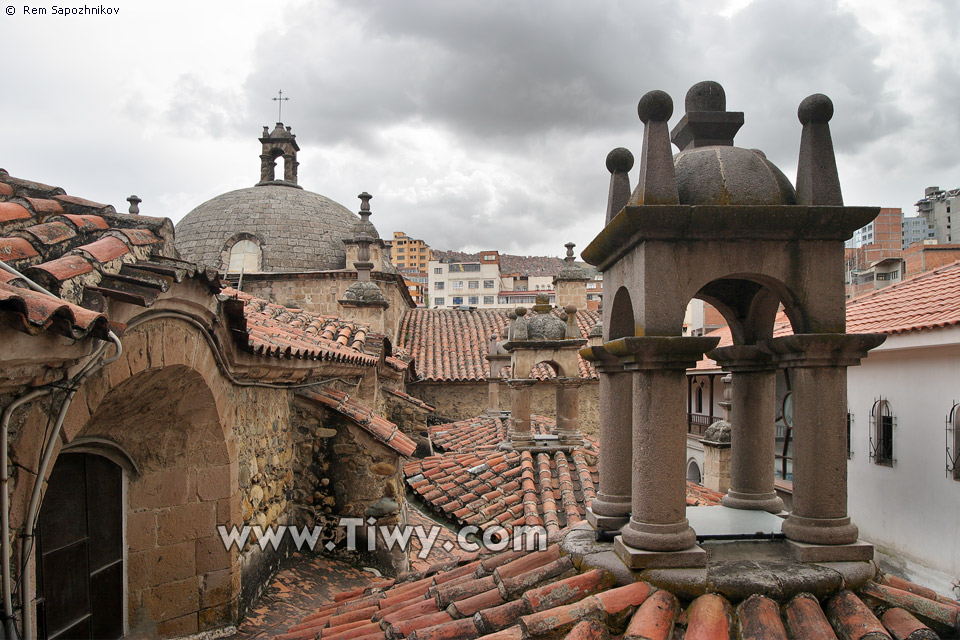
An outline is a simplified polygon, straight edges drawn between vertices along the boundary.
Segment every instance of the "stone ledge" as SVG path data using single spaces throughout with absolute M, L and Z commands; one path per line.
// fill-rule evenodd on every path
M 787 540 L 786 544 L 793 557 L 798 561 L 818 563 L 827 562 L 871 562 L 874 558 L 874 546 L 861 540 L 851 544 L 835 545 L 819 545 Z
M 623 543 L 621 536 L 617 536 L 614 541 L 614 550 L 629 569 L 664 568 L 691 568 L 707 566 L 708 555 L 702 548 L 696 545 L 684 550 L 669 552 L 655 552 L 635 549 Z

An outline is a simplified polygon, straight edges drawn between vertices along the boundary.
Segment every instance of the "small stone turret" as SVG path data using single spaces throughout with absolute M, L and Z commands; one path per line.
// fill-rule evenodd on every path
M 292 134 L 291 127 L 284 127 L 283 122 L 277 122 L 273 131 L 269 133 L 267 125 L 263 127 L 263 136 L 259 139 L 262 145 L 261 162 L 261 176 L 257 186 L 266 185 L 276 185 L 300 188 L 298 184 L 298 163 L 296 156 L 300 149 L 296 141 L 296 136 Z M 278 179 L 275 175 L 276 159 L 282 157 L 284 162 L 283 177 Z
M 343 301 L 360 306 L 377 306 L 384 307 L 388 305 L 379 286 L 370 280 L 370 273 L 374 266 L 371 257 L 370 246 L 379 239 L 376 230 L 369 220 L 371 214 L 369 201 L 374 197 L 365 191 L 357 197 L 362 201 L 360 213 L 361 219 L 354 227 L 354 235 L 353 242 L 357 247 L 357 260 L 352 264 L 357 270 L 357 281 L 349 286 L 345 292 Z
M 586 308 L 586 283 L 591 279 L 584 270 L 576 265 L 573 248 L 576 246 L 572 241 L 565 244 L 566 249 L 565 264 L 554 279 L 554 286 L 556 293 L 556 303 L 558 307 L 563 308 L 570 306 L 577 308 Z

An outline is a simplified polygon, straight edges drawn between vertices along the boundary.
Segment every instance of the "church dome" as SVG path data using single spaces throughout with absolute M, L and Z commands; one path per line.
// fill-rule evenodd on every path
M 347 266 L 344 240 L 352 240 L 360 218 L 340 204 L 321 195 L 304 190 L 297 183 L 297 154 L 299 147 L 290 129 L 279 122 L 271 133 L 265 126 L 262 135 L 261 179 L 255 186 L 222 194 L 196 207 L 175 226 L 176 247 L 184 259 L 231 272 L 289 272 L 343 269 Z M 275 177 L 277 160 L 283 158 L 283 177 Z
M 359 222 L 359 217 L 337 202 L 318 194 L 284 185 L 270 184 L 236 190 L 217 196 L 195 208 L 176 225 L 176 246 L 185 260 L 227 270 L 231 249 L 238 241 L 251 240 L 261 248 L 260 269 L 245 269 L 269 272 L 345 269 L 345 248 L 342 240 L 353 239 L 353 226 Z

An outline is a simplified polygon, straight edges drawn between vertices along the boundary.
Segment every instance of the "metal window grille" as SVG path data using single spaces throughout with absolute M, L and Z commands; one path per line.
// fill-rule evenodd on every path
M 881 397 L 875 400 L 871 413 L 870 457 L 876 465 L 893 466 L 896 461 L 893 448 L 896 420 L 888 401 Z
M 945 434 L 946 474 L 948 478 L 952 476 L 954 480 L 960 480 L 960 403 L 955 401 L 950 411 L 948 412 L 945 423 Z

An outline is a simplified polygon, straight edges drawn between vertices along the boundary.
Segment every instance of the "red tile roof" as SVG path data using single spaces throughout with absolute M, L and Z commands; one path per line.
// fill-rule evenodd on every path
M 233 333 L 239 343 L 255 354 L 286 358 L 312 359 L 369 366 L 375 366 L 379 360 L 377 356 L 364 353 L 364 345 L 370 329 L 365 325 L 344 321 L 332 316 L 323 316 L 281 306 L 228 287 L 222 291 L 225 312 L 230 322 Z
M 298 390 L 297 395 L 332 409 L 343 415 L 359 426 L 370 435 L 402 456 L 410 457 L 416 449 L 416 444 L 411 438 L 400 431 L 395 424 L 384 418 L 375 414 L 372 408 L 352 398 L 348 394 L 326 386 L 317 386 Z
M 848 333 L 877 333 L 898 334 L 960 325 L 960 261 L 932 271 L 923 273 L 849 301 L 846 307 L 846 329 Z M 775 319 L 773 337 L 792 335 L 792 327 L 785 313 L 780 312 Z M 732 335 L 729 328 L 725 326 L 708 334 L 720 337 L 719 348 L 733 344 Z M 705 358 L 697 363 L 697 370 L 717 370 L 718 366 L 710 358 Z
M 401 347 L 408 350 L 416 361 L 423 380 L 432 381 L 483 381 L 489 374 L 489 364 L 486 359 L 490 335 L 500 336 L 509 321 L 507 309 L 454 310 L 412 309 L 405 313 L 398 334 L 398 340 Z M 577 314 L 577 323 L 583 337 L 587 337 L 589 330 L 600 321 L 600 312 L 579 310 Z M 579 376 L 586 378 L 598 378 L 591 364 L 579 359 Z M 550 368 L 542 367 L 537 370 L 538 377 L 551 377 Z
M 583 446 L 550 452 L 504 451 L 499 448 L 508 433 L 502 420 L 491 416 L 430 426 L 430 438 L 436 448 L 446 452 L 405 464 L 404 471 L 408 485 L 428 508 L 460 525 L 474 525 L 484 530 L 492 526 L 501 526 L 509 530 L 522 526 L 544 526 L 550 535 L 584 520 L 586 505 L 595 498 L 598 481 L 596 462 L 598 451 L 594 439 L 585 436 Z M 716 505 L 722 495 L 689 482 L 687 501 L 689 505 Z M 533 433 L 549 434 L 555 431 L 555 422 L 542 416 L 532 416 Z
M 669 591 L 641 581 L 618 586 L 613 575 L 584 563 L 580 568 L 554 544 L 542 552 L 507 551 L 494 554 L 471 554 L 337 595 L 334 603 L 322 606 L 289 628 L 280 640 L 355 638 L 383 640 L 387 638 L 519 640 L 604 638 L 712 640 L 733 638 L 799 640 L 833 638 L 937 638 L 931 627 L 952 638 L 960 631 L 960 603 L 903 588 L 916 586 L 883 576 L 854 592 L 842 589 L 821 601 L 803 592 L 781 605 L 766 596 L 755 594 L 744 599 L 736 608 L 722 596 L 712 592 L 685 602 Z
M 152 304 L 159 294 L 186 277 L 197 277 L 219 291 L 218 275 L 197 270 L 194 265 L 177 260 L 172 240 L 173 228 L 170 220 L 116 213 L 114 207 L 66 195 L 63 189 L 13 177 L 2 171 L 0 179 L 0 259 L 61 298 L 53 298 L 28 290 L 26 281 L 6 273 L 0 276 L 0 312 L 11 326 L 31 334 L 50 331 L 78 338 L 89 336 L 104 338 L 109 324 L 106 315 L 88 309 L 105 308 L 105 297 L 145 306 Z

